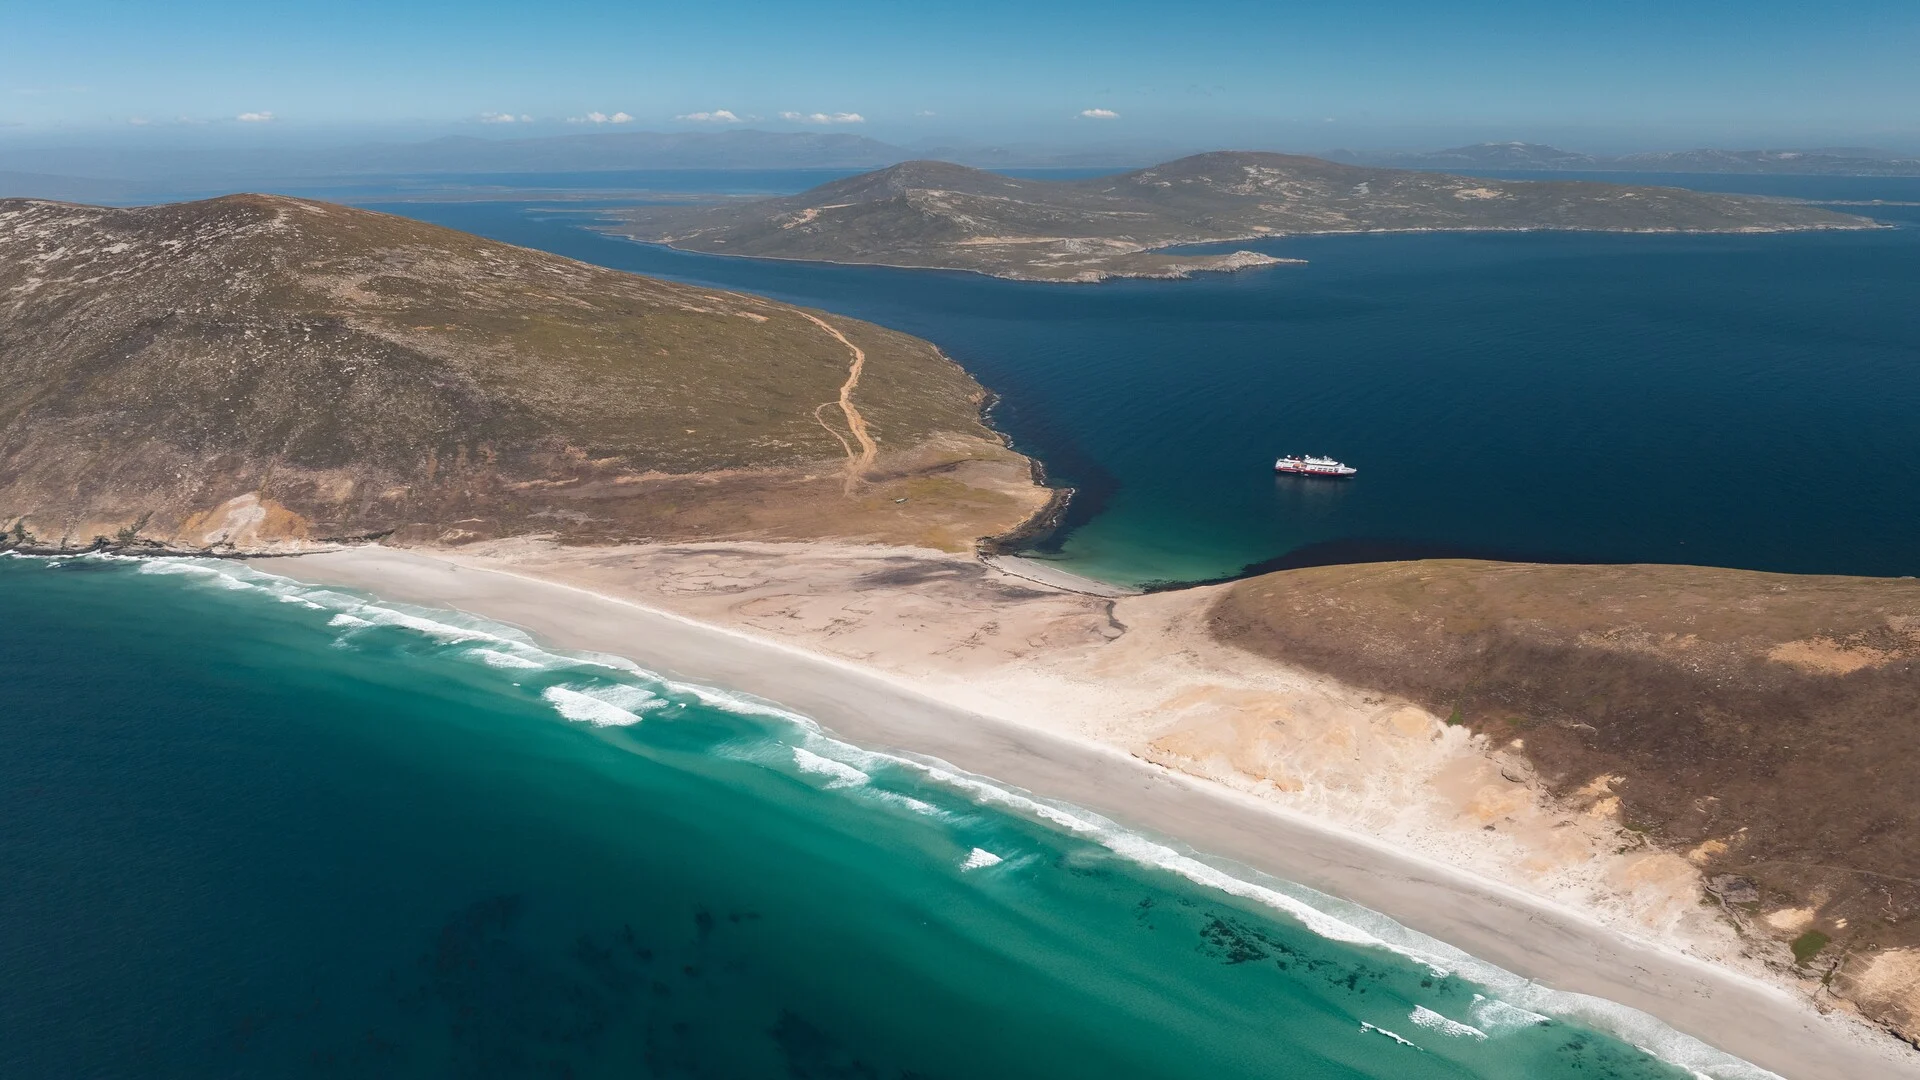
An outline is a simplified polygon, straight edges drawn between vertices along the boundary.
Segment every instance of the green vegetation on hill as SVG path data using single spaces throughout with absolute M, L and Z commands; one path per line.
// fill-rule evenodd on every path
M 79 547 L 139 523 L 138 536 L 188 548 L 399 532 L 412 539 L 457 539 L 537 531 L 584 539 L 717 535 L 806 535 L 917 538 L 952 546 L 1017 525 L 1035 500 L 1026 465 L 979 422 L 980 386 L 925 341 L 760 299 L 624 274 L 387 215 L 283 197 L 235 196 L 202 202 L 119 210 L 30 201 L 0 202 L 0 525 L 22 518 L 37 543 Z M 882 489 L 937 474 L 950 497 L 895 504 Z M 854 421 L 876 442 L 870 461 L 855 462 Z M 857 347 L 865 360 L 843 407 Z
M 1564 230 L 1737 232 L 1873 227 L 1869 220 L 1784 201 L 1665 188 L 1562 181 L 1497 181 L 1428 172 L 1362 167 L 1297 156 L 1218 151 L 1118 175 L 1070 181 L 1016 179 L 948 163 L 913 161 L 834 182 L 791 197 L 700 207 L 646 207 L 620 211 L 616 233 L 683 249 L 760 257 L 971 270 L 1005 277 L 1061 281 L 1094 281 L 1113 276 L 1178 277 L 1197 271 L 1238 269 L 1281 261 L 1257 254 L 1179 255 L 1160 250 L 1179 245 L 1306 233 L 1427 230 Z

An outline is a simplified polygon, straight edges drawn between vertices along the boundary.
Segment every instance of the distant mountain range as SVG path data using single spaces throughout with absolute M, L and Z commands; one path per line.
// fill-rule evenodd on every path
M 406 175 L 569 173 L 629 170 L 820 168 L 866 170 L 914 160 L 939 160 L 981 168 L 1135 167 L 1176 158 L 1205 148 L 1158 142 L 1122 141 L 1064 147 L 1039 144 L 928 140 L 900 146 L 854 134 L 739 130 L 720 132 L 618 132 L 519 138 L 452 136 L 419 142 L 363 144 L 325 148 L 214 146 L 8 147 L 0 143 L 0 195 L 117 202 L 164 199 L 217 191 L 272 189 L 318 180 Z M 1526 142 L 1500 142 L 1421 152 L 1331 150 L 1316 156 L 1348 164 L 1461 172 L 1497 170 L 1691 172 L 1920 176 L 1920 157 L 1860 148 L 1728 151 L 1711 149 L 1605 157 Z
M 1327 158 L 1349 163 L 1415 169 L 1456 170 L 1607 171 L 1766 174 L 1807 174 L 1879 176 L 1920 176 L 1920 158 L 1869 148 L 1830 148 L 1771 150 L 1729 150 L 1705 149 L 1612 156 L 1590 155 L 1542 144 L 1519 142 L 1492 142 L 1428 152 L 1328 151 Z

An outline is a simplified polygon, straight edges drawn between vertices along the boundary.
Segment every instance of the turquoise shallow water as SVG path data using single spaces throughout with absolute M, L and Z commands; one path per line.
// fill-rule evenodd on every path
M 1474 555 L 1567 561 L 1692 563 L 1789 572 L 1900 575 L 1920 572 L 1920 293 L 1920 206 L 1847 207 L 1903 226 L 1879 232 L 1736 236 L 1440 234 L 1292 238 L 1243 245 L 1309 263 L 1178 282 L 1115 282 L 1085 287 L 1006 282 L 960 274 L 766 262 L 679 253 L 590 233 L 586 214 L 519 203 L 403 204 L 377 207 L 614 267 L 755 292 L 875 321 L 931 339 L 1002 396 L 993 419 L 1060 481 L 1079 488 L 1066 528 L 1041 551 L 1086 574 L 1127 583 L 1212 579 L 1248 568 L 1431 555 Z M 1920 180 L 1856 177 L 1615 177 L 1822 199 L 1920 201 Z M 1271 475 L 1271 460 L 1283 451 L 1332 454 L 1361 468 L 1357 480 L 1338 484 Z
M 1307 890 L 1223 870 L 1098 820 L 923 763 L 862 752 L 777 709 L 656 678 L 617 660 L 551 654 L 505 628 L 291 584 L 229 564 L 0 558 L 0 1076 L 992 1077 L 1647 1078 L 1685 1076 L 1595 1025 L 1672 1054 L 1699 1053 L 1641 1018 L 1545 993 Z M 1716 1076 L 1756 1075 L 1747 1067 L 1697 1057 Z

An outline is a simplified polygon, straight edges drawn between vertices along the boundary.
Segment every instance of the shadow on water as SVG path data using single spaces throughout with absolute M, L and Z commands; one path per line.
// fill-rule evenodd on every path
M 1046 432 L 1044 452 L 1015 440 L 1015 446 L 1039 462 L 1048 487 L 1069 489 L 1071 493 L 1063 511 L 1050 527 L 1025 538 L 1021 546 L 1023 552 L 1042 555 L 1058 555 L 1074 531 L 1100 516 L 1120 489 L 1120 480 L 1089 453 L 1058 423 L 1050 423 L 1045 417 L 1045 404 L 1040 402 L 1011 403 L 996 394 L 982 417 L 994 429 Z

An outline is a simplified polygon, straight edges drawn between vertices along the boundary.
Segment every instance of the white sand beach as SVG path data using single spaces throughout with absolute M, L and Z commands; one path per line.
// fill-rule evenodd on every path
M 568 548 L 520 539 L 449 550 L 355 549 L 259 561 L 259 568 L 309 582 L 348 587 L 396 602 L 462 610 L 519 627 L 558 647 L 620 655 L 671 677 L 747 692 L 805 713 L 854 744 L 924 755 L 1359 904 L 1507 970 L 1557 989 L 1618 1002 L 1791 1080 L 1920 1077 L 1920 1053 L 1873 1029 L 1756 954 L 1701 904 L 1697 876 L 1685 858 L 1632 845 L 1605 812 L 1604 791 L 1583 811 L 1550 801 L 1526 768 L 1409 704 L 1380 698 L 1213 643 L 1202 625 L 1208 590 L 1114 597 L 1025 565 L 1000 571 L 971 558 L 919 549 L 827 544 L 724 543 Z

